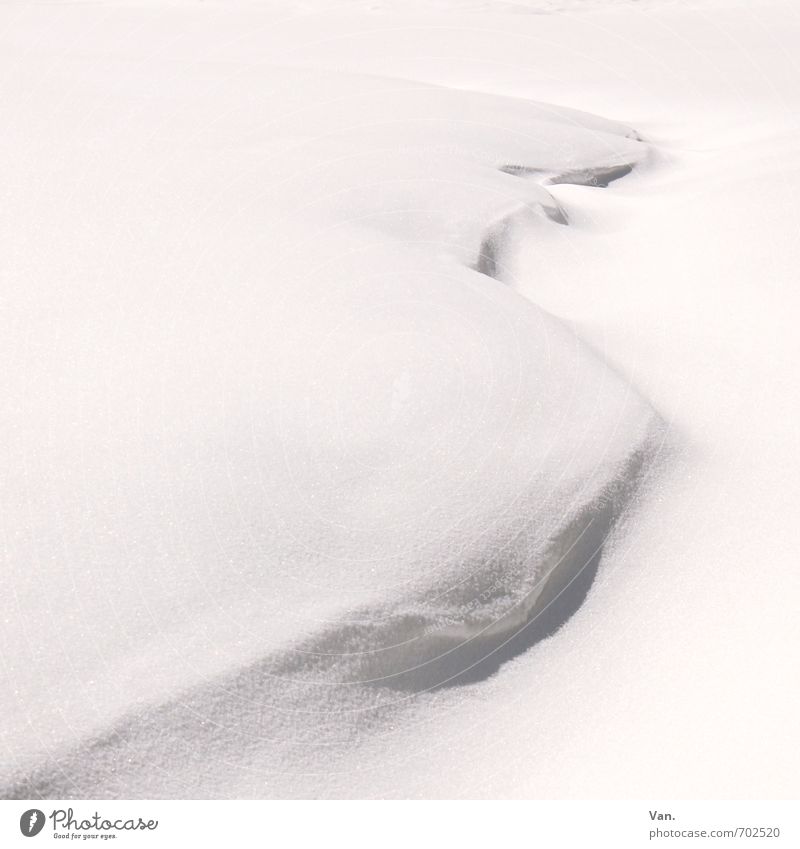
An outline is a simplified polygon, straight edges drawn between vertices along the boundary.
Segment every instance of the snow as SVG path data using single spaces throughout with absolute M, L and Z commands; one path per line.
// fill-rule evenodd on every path
M 0 141 L 3 168 L 3 419 L 2 714 L 0 788 L 10 797 L 538 796 L 791 797 L 797 751 L 798 674 L 786 654 L 799 635 L 791 524 L 800 500 L 794 471 L 796 316 L 797 71 L 790 57 L 800 33 L 790 4 L 747 6 L 594 3 L 536 16 L 496 4 L 435 10 L 312 6 L 297 16 L 279 5 L 129 4 L 5 6 L 0 13 L 2 97 L 15 122 Z

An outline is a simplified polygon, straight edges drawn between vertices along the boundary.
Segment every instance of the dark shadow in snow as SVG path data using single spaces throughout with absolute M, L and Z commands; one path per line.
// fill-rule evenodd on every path
M 563 225 L 569 225 L 568 212 L 550 195 L 551 202 L 524 204 L 489 226 L 480 245 L 477 258 L 473 267 L 477 272 L 501 281 L 501 269 L 504 265 L 503 256 L 514 243 L 514 231 L 519 227 L 528 227 L 535 224 L 535 219 L 543 215 L 551 221 Z M 605 188 L 612 182 L 630 174 L 637 163 L 624 162 L 615 164 L 590 168 L 578 169 L 557 174 L 540 169 L 522 165 L 508 164 L 501 166 L 499 170 L 513 176 L 538 178 L 539 186 L 566 184 L 590 187 Z
M 581 186 L 605 188 L 611 183 L 630 174 L 635 166 L 635 163 L 622 163 L 592 168 L 578 169 L 548 176 L 549 172 L 543 170 L 522 165 L 508 164 L 500 167 L 501 171 L 515 176 L 528 177 L 540 177 L 542 185 L 571 184 Z
M 602 544 L 610 529 L 609 518 L 601 513 L 583 529 L 584 539 L 576 545 L 577 550 L 568 565 L 576 570 L 565 566 L 552 576 L 530 617 L 508 636 L 492 638 L 486 641 L 476 640 L 476 645 L 464 644 L 456 649 L 447 665 L 449 673 L 430 689 L 477 683 L 494 675 L 504 664 L 534 647 L 537 643 L 554 634 L 577 612 L 586 598 L 596 576 L 602 554 Z
M 372 692 L 399 691 L 412 694 L 478 682 L 492 676 L 503 664 L 525 652 L 560 629 L 581 607 L 595 578 L 606 540 L 639 483 L 649 449 L 645 447 L 632 452 L 625 464 L 601 494 L 582 509 L 544 548 L 532 544 L 532 528 L 525 526 L 511 545 L 489 544 L 487 551 L 462 567 L 465 574 L 488 575 L 517 574 L 526 563 L 529 574 L 540 576 L 518 603 L 496 619 L 486 613 L 492 608 L 492 592 L 482 592 L 480 583 L 473 584 L 465 604 L 471 612 L 458 621 L 411 614 L 388 616 L 335 625 L 272 667 L 272 673 L 292 680 L 330 680 L 332 669 L 341 669 L 340 685 L 368 687 Z M 530 564 L 532 550 L 537 561 Z
M 480 245 L 478 256 L 473 268 L 480 273 L 496 279 L 501 280 L 502 257 L 514 240 L 514 231 L 519 227 L 527 227 L 535 226 L 536 220 L 541 221 L 543 215 L 551 221 L 561 225 L 567 225 L 569 221 L 565 210 L 553 200 L 552 205 L 537 204 L 523 205 L 497 221 L 488 228 Z
M 390 672 L 387 668 L 383 684 L 391 688 L 413 692 L 429 691 L 479 682 L 495 674 L 503 664 L 526 652 L 538 643 L 557 632 L 581 607 L 595 579 L 606 541 L 637 485 L 645 465 L 646 451 L 633 454 L 619 479 L 562 531 L 546 556 L 544 589 L 531 592 L 534 601 L 523 600 L 499 621 L 463 626 L 453 635 L 445 628 L 438 631 L 434 628 L 416 640 L 415 652 L 420 662 L 403 672 Z

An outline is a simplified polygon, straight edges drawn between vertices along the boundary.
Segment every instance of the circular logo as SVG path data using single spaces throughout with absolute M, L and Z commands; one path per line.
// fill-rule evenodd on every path
M 38 835 L 44 826 L 45 822 L 45 815 L 41 810 L 33 808 L 26 811 L 20 816 L 20 829 L 22 834 L 28 837 L 32 837 Z

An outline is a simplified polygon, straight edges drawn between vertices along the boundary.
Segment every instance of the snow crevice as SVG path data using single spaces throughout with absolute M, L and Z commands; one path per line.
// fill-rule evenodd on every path
M 550 221 L 565 226 L 570 223 L 567 210 L 546 190 L 546 186 L 565 184 L 596 188 L 606 188 L 613 182 L 631 174 L 640 162 L 638 158 L 590 167 L 584 167 L 555 173 L 536 167 L 517 164 L 507 164 L 500 166 L 499 170 L 512 176 L 533 179 L 548 196 L 549 200 L 520 204 L 509 213 L 501 217 L 488 228 L 480 245 L 477 259 L 473 267 L 480 273 L 504 282 L 502 270 L 508 249 L 512 246 L 519 228 L 529 228 L 544 217 Z

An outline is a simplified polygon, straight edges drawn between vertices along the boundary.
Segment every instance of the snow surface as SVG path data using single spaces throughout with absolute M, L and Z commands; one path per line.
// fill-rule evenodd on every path
M 0 78 L 10 125 L 0 141 L 2 162 L 3 434 L 0 791 L 10 797 L 539 796 L 791 796 L 796 794 L 798 585 L 791 528 L 797 509 L 796 267 L 798 19 L 791 5 L 652 4 L 571 4 L 564 13 L 528 15 L 512 4 L 450 5 L 441 13 L 408 7 L 310 4 L 298 15 L 276 4 L 29 5 L 0 8 Z

